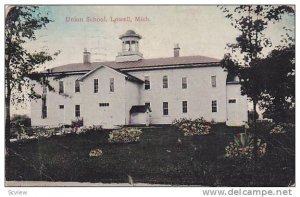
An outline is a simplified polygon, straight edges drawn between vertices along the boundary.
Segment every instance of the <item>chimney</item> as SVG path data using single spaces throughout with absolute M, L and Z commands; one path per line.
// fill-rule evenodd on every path
M 88 49 L 84 48 L 83 57 L 83 63 L 86 64 L 90 64 L 91 62 L 91 53 L 86 50 Z
M 176 45 L 175 43 L 174 50 L 174 57 L 179 57 L 180 49 L 178 42 Z

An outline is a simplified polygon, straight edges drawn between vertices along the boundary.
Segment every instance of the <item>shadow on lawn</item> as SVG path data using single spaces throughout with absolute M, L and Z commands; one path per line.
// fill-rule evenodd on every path
M 78 135 L 56 136 L 46 139 L 14 143 L 11 147 L 11 154 L 6 157 L 6 180 L 27 181 L 64 181 L 87 182 L 120 183 L 127 183 L 129 175 L 135 182 L 157 184 L 180 185 L 230 186 L 286 186 L 290 180 L 294 179 L 294 174 L 293 157 L 284 156 L 284 158 L 269 154 L 257 164 L 259 167 L 256 174 L 258 178 L 257 182 L 253 183 L 251 162 L 242 160 L 234 161 L 224 158 L 225 147 L 229 142 L 233 140 L 233 133 L 245 131 L 241 128 L 231 128 L 227 127 L 223 124 L 217 124 L 212 126 L 213 134 L 205 136 L 184 137 L 178 130 L 170 126 L 165 126 L 157 128 L 148 128 L 144 129 L 139 143 L 121 144 L 110 144 L 107 140 L 109 132 L 105 131 L 99 132 L 96 131 L 85 134 Z M 89 157 L 89 151 L 95 148 L 100 148 L 103 152 L 103 156 L 94 158 Z M 178 145 L 178 138 L 183 142 Z

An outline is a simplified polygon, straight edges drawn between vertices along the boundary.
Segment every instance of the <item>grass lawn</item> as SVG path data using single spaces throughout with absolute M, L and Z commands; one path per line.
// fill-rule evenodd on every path
M 62 136 L 55 136 L 45 139 L 13 143 L 11 146 L 11 152 L 6 158 L 6 180 L 29 181 L 65 181 L 88 182 L 117 183 L 128 183 L 128 175 L 131 176 L 134 182 L 157 184 L 186 185 L 225 186 L 225 185 L 238 186 L 244 185 L 249 182 L 252 178 L 251 174 L 246 170 L 242 170 L 234 171 L 238 163 L 233 163 L 224 158 L 225 147 L 229 142 L 233 140 L 233 133 L 244 131 L 240 128 L 229 128 L 222 124 L 217 124 L 212 127 L 214 134 L 206 136 L 201 136 L 185 137 L 175 128 L 168 126 L 157 128 L 151 128 L 143 129 L 140 142 L 127 144 L 111 144 L 107 142 L 108 132 L 93 132 L 85 134 Z M 103 152 L 102 157 L 89 158 L 90 149 L 100 148 Z M 286 174 L 286 171 L 281 171 L 275 176 L 291 176 Z M 182 141 L 182 145 L 177 144 L 178 136 Z M 270 177 L 275 172 L 270 171 Z M 290 178 L 283 177 L 285 181 Z M 275 185 L 269 182 L 266 185 L 270 184 Z

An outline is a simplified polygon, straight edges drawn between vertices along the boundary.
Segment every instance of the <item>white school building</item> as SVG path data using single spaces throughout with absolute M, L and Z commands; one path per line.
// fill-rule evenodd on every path
M 105 128 L 113 128 L 120 125 L 141 124 L 171 124 L 174 119 L 183 118 L 203 118 L 208 121 L 223 122 L 231 126 L 241 126 L 248 120 L 248 104 L 247 97 L 241 95 L 240 85 L 237 77 L 233 79 L 228 79 L 226 70 L 221 67 L 219 59 L 201 56 L 180 56 L 180 49 L 178 45 L 174 46 L 174 57 L 144 59 L 139 49 L 139 41 L 142 37 L 131 29 L 119 37 L 122 44 L 122 49 L 117 55 L 115 61 L 103 62 L 91 62 L 90 52 L 83 50 L 83 62 L 59 66 L 43 72 L 56 92 L 51 91 L 39 84 L 35 84 L 35 90 L 42 95 L 41 99 L 31 101 L 31 118 L 33 126 L 50 126 L 69 125 L 73 121 L 80 119 L 85 126 L 101 125 Z

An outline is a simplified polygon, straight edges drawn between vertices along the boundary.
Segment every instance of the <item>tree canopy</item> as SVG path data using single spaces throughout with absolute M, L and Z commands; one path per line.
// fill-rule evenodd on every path
M 58 52 L 51 54 L 45 51 L 30 51 L 24 47 L 24 43 L 36 40 L 36 31 L 46 27 L 46 25 L 52 21 L 48 17 L 48 13 L 43 12 L 38 6 L 12 6 L 6 7 L 5 28 L 5 90 L 6 124 L 6 144 L 9 143 L 10 115 L 10 110 L 11 104 L 21 103 L 25 101 L 27 95 L 31 98 L 35 98 L 39 96 L 34 91 L 34 87 L 30 80 L 32 79 L 40 83 L 49 83 L 41 77 L 32 77 L 31 73 L 34 73 L 37 68 L 46 62 L 53 60 L 54 56 L 58 55 Z M 29 89 L 29 92 L 23 90 L 25 88 Z

